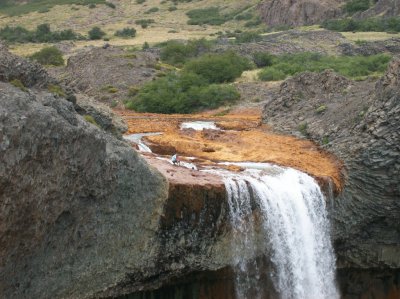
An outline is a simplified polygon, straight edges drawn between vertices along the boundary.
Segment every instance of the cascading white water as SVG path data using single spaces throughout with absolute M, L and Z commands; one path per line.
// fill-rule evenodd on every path
M 282 299 L 331 299 L 340 298 L 335 283 L 335 259 L 329 235 L 329 223 L 326 210 L 325 200 L 318 185 L 312 177 L 293 169 L 286 169 L 275 166 L 271 166 L 270 170 L 247 170 L 239 174 L 224 174 L 230 209 L 231 222 L 233 229 L 232 247 L 233 251 L 233 260 L 237 267 L 237 274 L 236 289 L 238 298 L 254 298 L 261 297 L 257 288 L 249 296 L 250 280 L 248 267 L 252 267 L 252 273 L 258 273 L 257 264 L 249 264 L 249 260 L 254 259 L 260 240 L 256 240 L 256 225 L 260 227 L 262 237 L 263 246 L 270 249 L 269 255 L 273 266 L 269 274 L 277 292 Z M 262 211 L 256 221 L 253 209 Z M 252 278 L 257 280 L 259 277 Z

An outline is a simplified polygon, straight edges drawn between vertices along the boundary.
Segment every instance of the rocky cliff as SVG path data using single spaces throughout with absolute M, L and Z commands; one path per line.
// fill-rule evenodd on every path
M 342 277 L 348 275 L 346 279 L 342 279 L 343 287 L 355 296 L 345 298 L 358 298 L 366 289 L 354 287 L 353 283 L 361 278 L 355 274 L 357 269 L 372 281 L 381 280 L 384 286 L 385 278 L 376 273 L 388 271 L 385 292 L 386 296 L 391 292 L 390 288 L 396 288 L 399 296 L 400 285 L 396 278 L 400 272 L 400 221 L 400 174 L 400 60 L 395 60 L 391 64 L 387 72 L 376 84 L 372 81 L 362 82 L 353 82 L 330 71 L 319 74 L 305 73 L 295 76 L 282 83 L 279 94 L 265 107 L 263 121 L 281 132 L 298 135 L 302 135 L 319 143 L 344 161 L 346 169 L 345 174 L 346 184 L 342 193 L 334 202 L 331 208 L 333 222 L 335 246 Z M 379 298 L 396 298 L 380 296 Z
M 259 7 L 263 21 L 268 25 L 273 27 L 283 25 L 294 26 L 309 25 L 319 23 L 324 20 L 339 17 L 342 13 L 340 6 L 346 1 L 342 0 L 322 0 L 324 1 L 316 0 L 266 0 L 261 3 Z
M 186 179 L 191 177 L 190 173 L 181 172 L 187 183 L 183 183 L 168 169 L 163 175 L 147 163 L 129 145 L 87 121 L 76 112 L 74 104 L 59 96 L 54 95 L 47 90 L 47 80 L 54 80 L 39 66 L 6 54 L 30 69 L 36 69 L 31 75 L 24 73 L 26 86 L 32 81 L 32 88 L 11 85 L 7 76 L 0 77 L 0 295 L 5 298 L 95 298 L 112 297 L 140 290 L 153 289 L 193 272 L 220 269 L 229 264 L 229 237 L 226 233 L 226 205 L 224 185 L 218 177 L 212 182 L 197 176 L 189 185 Z M 0 74 L 9 73 L 10 66 L 1 64 Z

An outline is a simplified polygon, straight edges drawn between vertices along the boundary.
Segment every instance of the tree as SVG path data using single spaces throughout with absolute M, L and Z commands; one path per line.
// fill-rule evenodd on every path
M 30 58 L 34 60 L 35 60 L 41 64 L 46 65 L 50 65 L 59 66 L 64 64 L 64 60 L 62 54 L 60 50 L 53 46 L 51 47 L 46 47 L 39 51 L 33 54 Z
M 100 28 L 96 26 L 97 27 L 93 27 L 88 33 L 91 40 L 95 40 L 102 39 L 106 34 L 105 32 L 100 29 Z

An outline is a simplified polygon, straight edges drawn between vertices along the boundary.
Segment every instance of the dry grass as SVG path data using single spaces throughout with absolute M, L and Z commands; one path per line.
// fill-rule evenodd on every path
M 258 73 L 262 70 L 260 69 L 256 69 L 254 70 L 244 71 L 241 76 L 241 77 L 236 80 L 236 82 L 240 83 L 244 83 L 260 81 L 258 78 Z
M 230 21 L 221 26 L 195 26 L 187 24 L 188 18 L 185 13 L 191 9 L 218 6 L 225 11 L 238 10 L 248 6 L 258 4 L 257 0 L 242 1 L 238 0 L 231 1 L 223 0 L 207 0 L 177 4 L 177 11 L 169 12 L 168 8 L 173 5 L 171 1 L 161 5 L 159 0 L 148 0 L 143 4 L 136 4 L 136 0 L 120 0 L 115 10 L 103 5 L 97 5 L 95 9 L 90 9 L 86 6 L 70 5 L 55 6 L 48 13 L 40 13 L 34 12 L 16 17 L 0 16 L 0 28 L 9 25 L 14 26 L 19 25 L 31 29 L 35 29 L 37 25 L 44 23 L 51 23 L 52 30 L 71 29 L 86 36 L 88 30 L 94 26 L 98 26 L 107 33 L 110 45 L 123 46 L 141 46 L 145 42 L 152 44 L 174 39 L 212 38 L 209 36 L 217 31 L 243 29 L 245 21 Z M 24 44 L 22 45 L 13 45 L 10 50 L 18 55 L 27 56 L 43 48 L 46 44 Z M 135 27 L 138 35 L 132 39 L 123 39 L 114 37 L 115 31 L 126 27 Z M 75 41 L 73 51 L 88 46 L 102 46 L 105 41 Z M 155 23 L 144 29 L 134 23 L 137 19 L 154 19 Z M 144 14 L 150 7 L 159 7 L 158 13 Z
M 354 32 L 356 33 L 350 32 L 341 32 L 342 35 L 347 39 L 351 41 L 363 40 L 366 41 L 373 41 L 384 40 L 389 39 L 393 37 L 400 37 L 400 34 L 392 33 L 394 34 L 383 32 Z

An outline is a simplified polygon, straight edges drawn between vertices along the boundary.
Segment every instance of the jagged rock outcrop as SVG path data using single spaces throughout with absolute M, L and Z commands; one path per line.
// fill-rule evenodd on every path
M 147 163 L 129 145 L 89 123 L 76 112 L 73 104 L 48 92 L 45 83 L 38 80 L 33 88 L 23 90 L 7 82 L 0 82 L 0 243 L 0 295 L 5 298 L 100 298 L 113 297 L 140 290 L 154 289 L 175 279 L 197 271 L 218 270 L 230 264 L 229 237 L 226 232 L 227 214 L 224 185 L 220 178 L 210 183 L 208 175 L 198 176 L 188 184 L 174 179 L 179 176 L 168 170 L 163 175 Z M 182 177 L 191 178 L 190 170 L 179 172 Z
M 329 19 L 336 18 L 341 15 L 342 12 L 340 6 L 346 1 L 342 0 L 265 0 L 258 6 L 261 13 L 262 19 L 268 26 L 279 26 L 283 25 L 294 26 L 308 25 L 320 23 L 324 20 Z
M 400 200 L 400 91 L 400 60 L 393 60 L 386 74 L 373 86 L 373 81 L 355 82 L 346 79 L 330 71 L 319 74 L 311 73 L 304 73 L 287 80 L 282 84 L 279 95 L 266 105 L 263 116 L 264 122 L 282 132 L 305 136 L 319 143 L 344 161 L 346 182 L 343 191 L 331 208 L 335 245 L 341 275 L 345 275 L 347 269 L 354 274 L 357 268 L 365 272 L 375 271 L 370 280 L 378 279 L 377 273 L 386 269 L 394 278 L 395 285 L 389 285 L 386 291 L 387 296 L 391 287 L 397 288 L 398 297 L 400 286 L 396 277 L 400 272 Z M 355 288 L 351 298 L 359 298 L 365 290 Z M 351 284 L 348 279 L 342 283 Z

